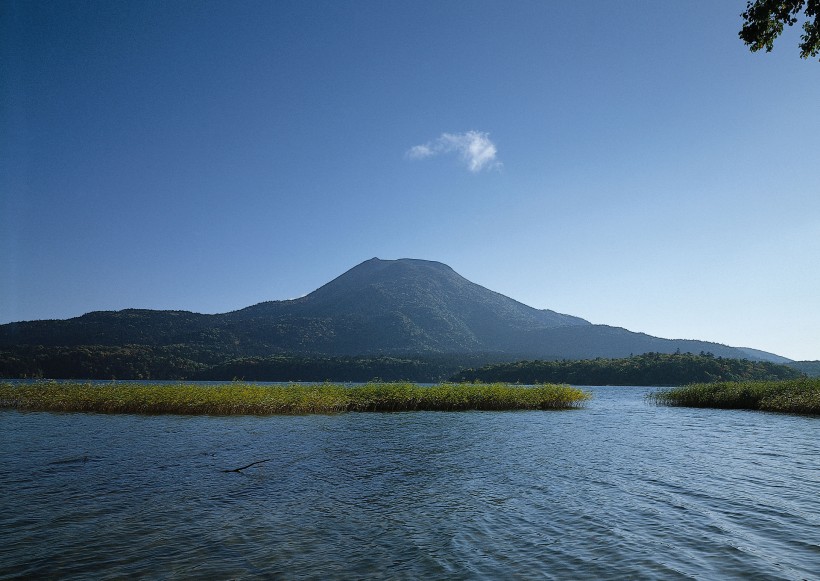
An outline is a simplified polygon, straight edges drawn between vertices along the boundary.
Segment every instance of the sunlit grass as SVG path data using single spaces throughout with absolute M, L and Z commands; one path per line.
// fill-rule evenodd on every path
M 704 383 L 695 384 L 653 393 L 649 396 L 652 401 L 663 405 L 693 407 L 703 407 L 733 409 L 744 409 L 803 414 L 820 414 L 820 378 L 805 378 L 793 380 Z
M 372 383 L 352 387 L 328 383 L 316 385 L 293 384 L 272 386 L 242 383 L 215 385 L 188 384 L 152 385 L 38 382 L 33 384 L 0 383 L 0 408 L 41 411 L 210 415 L 259 415 L 358 412 L 569 409 L 579 406 L 591 396 L 585 391 L 565 385 L 518 386 L 500 383 L 489 384 L 445 383 L 427 387 L 409 383 Z

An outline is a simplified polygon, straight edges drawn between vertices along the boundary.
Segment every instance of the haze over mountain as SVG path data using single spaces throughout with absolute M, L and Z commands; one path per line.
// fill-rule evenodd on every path
M 265 302 L 226 314 L 206 315 L 184 311 L 126 310 L 113 312 L 99 311 L 68 320 L 18 322 L 0 326 L 0 349 L 24 346 L 73 347 L 82 345 L 115 346 L 177 347 L 208 352 L 209 362 L 241 357 L 287 354 L 334 356 L 349 355 L 376 355 L 495 354 L 507 357 L 579 359 L 601 357 L 621 357 L 648 352 L 710 352 L 717 356 L 783 362 L 787 359 L 765 352 L 701 341 L 664 339 L 605 325 L 595 325 L 579 317 L 533 308 L 469 281 L 442 263 L 414 259 L 384 260 L 373 257 L 300 299 Z

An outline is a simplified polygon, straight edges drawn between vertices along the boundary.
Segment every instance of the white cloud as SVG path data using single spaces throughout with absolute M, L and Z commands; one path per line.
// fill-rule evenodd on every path
M 489 134 L 485 132 L 469 131 L 461 134 L 444 133 L 438 138 L 425 144 L 415 146 L 409 149 L 406 154 L 409 159 L 423 159 L 441 154 L 457 153 L 471 172 L 478 172 L 484 169 L 490 169 L 499 168 L 502 163 L 496 160 L 497 152 L 496 146 L 489 138 Z
M 430 156 L 434 155 L 434 152 L 429 145 L 418 145 L 413 147 L 407 152 L 407 156 L 412 159 L 423 159 Z

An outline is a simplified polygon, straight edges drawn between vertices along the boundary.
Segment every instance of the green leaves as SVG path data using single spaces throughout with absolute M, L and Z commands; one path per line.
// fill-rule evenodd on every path
M 818 14 L 820 14 L 820 0 L 748 0 L 746 9 L 741 15 L 744 19 L 744 24 L 738 36 L 749 46 L 752 52 L 763 50 L 770 52 L 773 48 L 774 41 L 783 31 L 785 25 L 791 26 L 798 22 L 800 13 L 804 11 L 805 19 L 803 26 L 804 33 L 801 37 L 802 41 L 799 45 L 801 58 L 814 57 L 820 55 L 820 24 L 818 24 Z

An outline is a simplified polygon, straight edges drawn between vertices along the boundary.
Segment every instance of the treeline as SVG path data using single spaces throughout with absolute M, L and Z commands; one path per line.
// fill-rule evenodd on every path
M 182 346 L 153 347 L 142 345 L 111 346 L 93 345 L 69 346 L 46 346 L 36 345 L 0 350 L 0 377 L 7 378 L 95 379 L 185 379 L 208 368 L 216 355 L 206 351 L 199 352 Z
M 436 382 L 446 379 L 463 367 L 463 362 L 457 357 L 438 356 L 423 358 L 384 356 L 363 357 L 343 356 L 325 356 L 276 355 L 265 357 L 249 357 L 232 360 L 211 367 L 193 375 L 192 379 L 209 380 L 241 379 L 247 381 L 299 381 L 316 382 L 331 381 L 354 382 L 376 380 L 391 381 Z
M 716 357 L 709 353 L 694 354 L 688 353 L 665 354 L 657 353 L 647 353 L 620 359 L 602 359 L 562 361 L 524 361 L 489 365 L 476 369 L 463 370 L 452 377 L 456 381 L 504 382 L 527 384 L 544 383 L 566 383 L 574 385 L 624 385 L 647 386 L 675 386 L 693 383 L 707 383 L 719 381 L 738 381 L 792 379 L 805 376 L 799 370 L 773 363 Z
M 215 349 L 185 345 L 157 346 L 135 345 L 118 346 L 96 345 L 66 346 L 24 346 L 0 350 L 0 378 L 103 379 L 243 380 L 251 381 L 368 381 L 376 379 L 388 381 L 438 382 L 446 379 L 465 367 L 482 365 L 503 360 L 500 355 L 453 355 L 431 354 L 423 356 L 411 355 L 335 356 L 288 354 L 226 358 L 225 354 Z
M 0 349 L 0 378 L 221 380 L 272 381 L 393 381 L 438 382 L 443 380 L 522 383 L 567 383 L 575 385 L 646 385 L 671 386 L 705 382 L 789 379 L 804 376 L 803 370 L 773 363 L 716 357 L 705 352 L 699 355 L 649 353 L 621 359 L 511 361 L 498 354 L 471 355 L 459 354 L 340 356 L 290 354 L 239 357 L 202 346 L 179 345 L 161 346 L 131 345 L 25 346 Z

